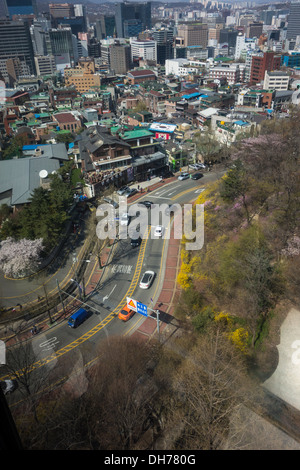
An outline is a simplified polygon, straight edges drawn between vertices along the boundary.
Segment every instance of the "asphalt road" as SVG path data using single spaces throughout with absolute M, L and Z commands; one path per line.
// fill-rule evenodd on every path
M 91 314 L 89 318 L 76 329 L 68 327 L 66 319 L 32 338 L 31 343 L 35 358 L 32 366 L 37 372 L 43 370 L 43 374 L 54 373 L 56 381 L 58 376 L 67 376 L 70 382 L 77 371 L 97 358 L 98 353 L 97 346 L 102 340 L 117 335 L 127 335 L 136 329 L 146 318 L 137 312 L 128 322 L 122 322 L 118 317 L 118 313 L 126 303 L 127 296 L 137 300 L 150 307 L 155 304 L 160 292 L 165 269 L 168 264 L 167 256 L 168 236 L 164 239 L 158 239 L 150 236 L 143 240 L 140 247 L 132 248 L 130 244 L 130 239 L 119 240 L 115 243 L 110 261 L 106 268 L 99 287 L 86 302 Z M 201 180 L 193 180 L 175 181 L 160 188 L 144 195 L 140 200 L 149 200 L 156 203 L 181 204 L 191 202 L 196 199 L 207 182 L 214 180 L 221 175 L 207 173 Z M 140 289 L 139 284 L 142 275 L 145 270 L 153 270 L 156 274 L 154 281 L 149 289 Z M 149 235 L 154 231 L 149 222 Z M 7 350 L 7 362 L 9 363 L 10 350 Z M 0 369 L 0 379 L 4 371 Z M 80 243 L 85 243 L 82 236 Z M 169 227 L 165 227 L 168 234 Z M 66 273 L 60 273 L 63 277 Z

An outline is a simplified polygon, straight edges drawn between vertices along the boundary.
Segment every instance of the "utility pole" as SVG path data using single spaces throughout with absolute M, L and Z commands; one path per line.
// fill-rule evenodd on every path
M 65 308 L 61 292 L 58 280 L 56 278 L 56 281 L 57 285 L 60 298 L 61 303 L 63 308 L 64 316 L 66 312 L 65 313 Z
M 51 315 L 49 306 L 48 297 L 45 285 L 43 283 L 43 288 L 45 295 L 46 302 L 47 306 L 48 315 L 50 320 L 50 324 L 54 323 L 53 322 Z

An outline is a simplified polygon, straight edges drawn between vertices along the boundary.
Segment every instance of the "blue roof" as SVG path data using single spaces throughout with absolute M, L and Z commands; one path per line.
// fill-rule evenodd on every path
M 34 150 L 41 146 L 47 145 L 45 144 L 34 144 L 32 145 L 24 145 L 22 148 L 22 150 L 26 151 L 27 150 Z
M 242 120 L 238 120 L 238 121 L 233 122 L 238 125 L 242 125 L 240 126 L 245 125 L 246 125 L 249 123 Z
M 22 148 L 22 150 L 34 150 L 39 146 L 37 145 L 24 145 Z
M 197 97 L 201 96 L 200 95 L 200 93 L 198 92 L 194 92 L 196 93 L 188 94 L 181 97 L 184 99 L 189 99 Z

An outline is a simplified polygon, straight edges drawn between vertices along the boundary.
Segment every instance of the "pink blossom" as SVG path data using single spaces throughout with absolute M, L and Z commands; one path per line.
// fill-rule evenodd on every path
M 43 240 L 41 239 L 34 240 L 22 239 L 17 241 L 12 238 L 8 238 L 0 243 L 0 268 L 6 276 L 10 276 L 16 278 L 31 274 L 37 269 L 40 263 L 40 256 L 43 249 Z

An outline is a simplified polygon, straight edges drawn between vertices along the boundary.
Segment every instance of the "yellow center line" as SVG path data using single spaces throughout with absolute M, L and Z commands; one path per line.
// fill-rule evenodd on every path
M 148 233 L 147 238 L 143 239 L 141 244 L 138 258 L 135 271 L 130 285 L 128 290 L 116 308 L 99 323 L 85 334 L 66 346 L 56 351 L 49 356 L 32 364 L 31 369 L 32 370 L 36 369 L 45 365 L 53 361 L 82 344 L 93 336 L 106 326 L 110 321 L 114 319 L 120 310 L 124 305 L 124 303 L 127 303 L 127 296 L 130 297 L 132 296 L 139 280 L 143 264 L 144 257 L 147 244 L 151 227 L 151 225 L 148 229 Z M 22 374 L 22 370 L 21 373 L 17 373 L 18 377 Z M 0 379 L 3 380 L 8 377 L 7 376 Z

